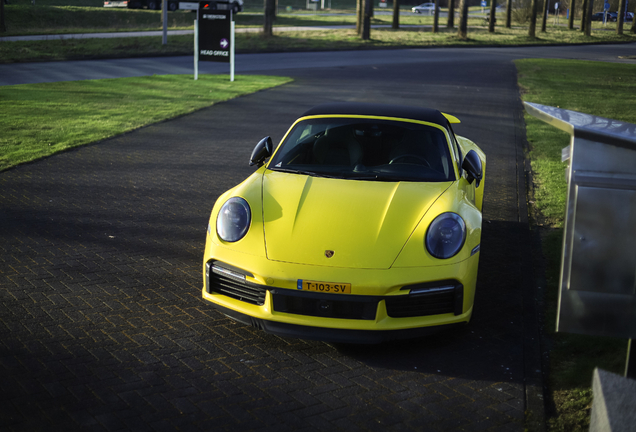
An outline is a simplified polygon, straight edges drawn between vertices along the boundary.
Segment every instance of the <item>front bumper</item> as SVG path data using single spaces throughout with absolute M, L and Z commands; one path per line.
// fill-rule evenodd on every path
M 284 322 L 272 321 L 255 318 L 213 303 L 215 308 L 230 318 L 241 323 L 260 329 L 268 333 L 279 336 L 339 343 L 375 344 L 397 340 L 410 339 L 427 336 L 445 330 L 449 330 L 463 327 L 466 323 L 464 322 L 440 326 L 415 328 L 409 329 L 380 331 L 317 327 L 305 325 L 289 324 Z
M 208 252 L 204 265 L 204 280 L 203 297 L 224 314 L 238 321 L 277 335 L 342 342 L 372 343 L 421 336 L 448 326 L 467 323 L 472 314 L 479 253 L 464 261 L 453 265 L 410 268 L 395 268 L 384 270 L 335 268 L 278 262 L 214 246 Z M 325 294 L 298 289 L 298 279 L 351 283 L 351 294 Z

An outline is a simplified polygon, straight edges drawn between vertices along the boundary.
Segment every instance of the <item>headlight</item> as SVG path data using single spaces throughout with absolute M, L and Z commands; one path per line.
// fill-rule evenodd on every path
M 458 253 L 463 246 L 466 238 L 466 228 L 464 220 L 457 214 L 448 212 L 440 215 L 432 222 L 428 229 L 425 240 L 426 247 L 430 254 L 437 258 L 444 259 L 450 258 Z
M 229 242 L 235 242 L 243 238 L 247 232 L 251 222 L 251 213 L 249 205 L 243 198 L 234 197 L 227 200 L 223 205 L 218 213 L 216 225 L 218 236 L 223 240 Z

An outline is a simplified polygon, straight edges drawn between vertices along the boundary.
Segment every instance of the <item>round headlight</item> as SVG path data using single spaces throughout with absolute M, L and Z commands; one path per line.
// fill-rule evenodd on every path
M 223 240 L 229 242 L 235 242 L 243 238 L 248 231 L 251 221 L 251 213 L 249 205 L 243 198 L 233 197 L 225 202 L 218 213 L 216 225 L 218 236 Z
M 444 259 L 450 258 L 458 253 L 463 246 L 466 238 L 466 228 L 464 220 L 457 214 L 449 212 L 440 215 L 432 222 L 428 229 L 425 241 L 426 247 L 430 254 L 437 258 Z

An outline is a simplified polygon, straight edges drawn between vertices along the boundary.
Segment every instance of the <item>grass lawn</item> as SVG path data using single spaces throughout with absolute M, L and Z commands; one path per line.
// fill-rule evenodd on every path
M 569 43 L 599 43 L 636 41 L 636 35 L 625 35 L 619 36 L 612 32 L 598 32 L 588 37 L 577 31 L 569 31 L 563 28 L 555 28 L 545 33 L 537 33 L 539 37 L 529 38 L 525 28 L 498 28 L 494 34 L 488 32 L 487 27 L 470 28 L 467 40 L 458 39 L 456 30 L 441 27 L 439 33 L 433 33 L 428 29 L 402 27 L 399 31 L 388 28 L 372 29 L 371 40 L 365 41 L 361 40 L 354 30 L 343 29 L 282 32 L 275 32 L 273 37 L 265 38 L 259 33 L 236 33 L 236 53 L 346 50 L 408 48 L 444 46 L 543 45 Z M 59 40 L 6 42 L 0 43 L 0 62 L 7 63 L 24 61 L 71 60 L 93 58 L 118 58 L 169 55 L 193 55 L 193 35 L 182 36 L 168 36 L 168 45 L 162 45 L 160 36 L 150 37 L 96 39 L 73 39 Z
M 351 29 L 330 29 L 311 31 L 277 32 L 276 26 L 313 26 L 355 25 L 355 9 L 333 11 L 310 14 L 305 11 L 279 13 L 275 22 L 274 37 L 265 38 L 259 33 L 236 33 L 236 53 L 329 50 L 380 49 L 436 46 L 531 45 L 581 43 L 636 42 L 636 35 L 629 33 L 627 26 L 624 35 L 616 35 L 611 23 L 606 27 L 595 22 L 592 36 L 588 37 L 576 30 L 572 31 L 560 26 L 548 25 L 547 32 L 537 32 L 537 38 L 527 37 L 527 26 L 514 25 L 510 30 L 500 25 L 490 34 L 482 17 L 478 16 L 469 19 L 468 40 L 458 39 L 456 28 L 446 28 L 446 18 L 439 18 L 440 32 L 432 33 L 433 16 L 413 14 L 405 7 L 400 14 L 400 30 L 391 30 L 392 14 L 376 12 L 371 24 L 386 26 L 372 29 L 370 40 L 364 41 Z M 100 1 L 91 0 L 91 6 L 70 5 L 66 6 L 52 5 L 53 0 L 41 0 L 37 7 L 26 4 L 24 0 L 15 0 L 5 6 L 8 31 L 2 36 L 38 34 L 54 34 L 162 30 L 160 11 L 103 8 Z M 193 55 L 193 35 L 168 37 L 168 45 L 162 45 L 160 37 L 149 37 L 6 42 L 0 43 L 0 62 L 42 61 L 96 58 L 117 58 L 166 55 Z M 184 11 L 168 12 L 168 29 L 193 29 L 194 14 Z M 239 13 L 236 17 L 237 28 L 260 28 L 264 21 L 261 13 Z M 505 18 L 500 14 L 498 22 L 503 23 Z M 76 0 L 76 3 L 85 3 L 90 0 Z
M 228 75 L 200 75 L 196 82 L 191 75 L 157 76 L 20 85 L 0 87 L 0 130 L 4 131 L 0 137 L 0 171 L 27 162 L 78 146 L 102 140 L 146 125 L 192 112 L 219 102 L 289 82 L 290 78 L 263 76 L 236 76 L 234 82 L 230 82 Z
M 567 186 L 564 175 L 566 164 L 561 162 L 561 149 L 569 144 L 569 135 L 526 114 L 525 118 L 534 180 L 535 206 L 544 235 L 543 250 L 547 263 L 546 278 L 549 292 L 547 300 L 546 325 L 550 347 L 550 372 L 549 385 L 554 406 L 553 416 L 550 420 L 550 429 L 556 431 L 586 431 L 589 425 L 592 371 L 595 366 L 623 375 L 627 346 L 627 340 L 560 333 L 555 333 L 556 312 L 566 193 Z M 538 60 L 528 59 L 515 61 L 519 73 L 518 78 L 524 100 L 549 105 L 629 122 L 636 123 L 636 69 L 633 65 L 569 60 Z

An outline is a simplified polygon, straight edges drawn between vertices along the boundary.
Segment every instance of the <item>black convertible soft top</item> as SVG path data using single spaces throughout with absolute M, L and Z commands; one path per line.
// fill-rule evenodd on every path
M 397 105 L 361 103 L 348 103 L 330 103 L 318 105 L 305 112 L 302 117 L 320 115 L 353 115 L 376 116 L 390 117 L 415 120 L 424 121 L 437 124 L 444 126 L 448 125 L 448 120 L 437 110 L 425 108 Z

